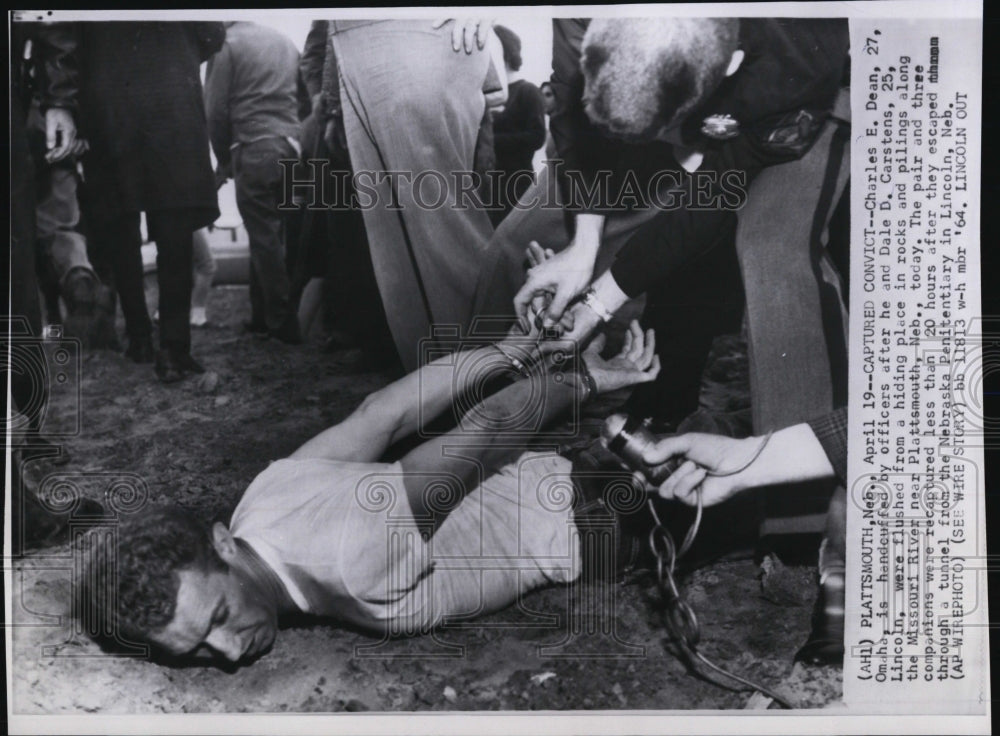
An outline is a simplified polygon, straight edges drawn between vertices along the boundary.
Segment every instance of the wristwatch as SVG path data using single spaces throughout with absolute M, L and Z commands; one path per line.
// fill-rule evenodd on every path
M 597 295 L 593 287 L 589 287 L 584 293 L 582 297 L 582 302 L 586 305 L 600 318 L 602 322 L 608 322 L 613 318 L 613 314 L 601 300 Z

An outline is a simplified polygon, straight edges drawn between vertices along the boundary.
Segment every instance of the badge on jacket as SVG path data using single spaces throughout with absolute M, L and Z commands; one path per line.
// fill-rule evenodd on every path
M 727 140 L 736 137 L 740 132 L 740 123 L 728 114 L 716 114 L 704 118 L 701 128 L 701 133 L 707 137 L 717 140 Z

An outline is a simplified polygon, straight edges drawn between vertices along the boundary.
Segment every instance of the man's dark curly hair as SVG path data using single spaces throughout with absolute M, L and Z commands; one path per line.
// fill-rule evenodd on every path
M 187 569 L 224 570 L 227 566 L 215 551 L 208 526 L 188 511 L 176 506 L 161 506 L 145 510 L 125 520 L 112 532 L 93 540 L 82 586 L 81 615 L 91 619 L 85 621 L 85 629 L 96 638 L 115 641 L 121 644 L 128 642 L 146 642 L 170 623 L 175 614 L 180 571 Z

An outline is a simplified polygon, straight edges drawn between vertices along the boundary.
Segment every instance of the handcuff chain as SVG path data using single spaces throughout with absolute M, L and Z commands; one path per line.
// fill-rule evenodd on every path
M 658 585 L 662 594 L 667 594 L 667 586 L 671 595 L 665 597 L 666 605 L 675 608 L 683 604 L 674 574 L 677 560 L 685 555 L 690 549 L 697 535 L 703 515 L 704 502 L 702 489 L 699 485 L 697 491 L 696 515 L 683 540 L 678 551 L 670 534 L 662 524 L 651 496 L 647 501 L 647 505 L 654 520 L 655 524 L 649 535 L 650 550 L 657 559 Z M 769 430 L 754 453 L 744 464 L 733 470 L 722 472 L 707 471 L 707 475 L 714 477 L 723 477 L 735 475 L 744 471 L 758 459 L 774 434 Z M 656 539 L 662 539 L 663 543 L 657 546 Z M 694 619 L 693 611 L 688 618 Z M 689 641 L 684 642 L 693 648 Z M 695 631 L 694 640 L 698 638 Z
M 700 638 L 700 626 L 693 610 L 681 594 L 675 575 L 676 561 L 690 549 L 696 537 L 703 516 L 703 491 L 700 485 L 696 490 L 697 496 L 696 515 L 678 551 L 672 537 L 662 523 L 651 497 L 647 499 L 647 505 L 655 523 L 649 534 L 649 546 L 656 560 L 656 583 L 665 607 L 663 618 L 665 626 L 675 641 L 680 643 L 682 651 L 691 667 L 702 677 L 720 686 L 726 687 L 700 672 L 694 665 L 696 659 L 717 673 L 758 691 L 769 697 L 783 708 L 792 709 L 794 704 L 773 691 L 748 679 L 732 673 L 714 663 L 697 649 Z M 758 459 L 774 432 L 768 432 L 752 457 L 738 469 L 710 475 L 721 477 L 732 475 L 742 472 Z M 662 540 L 658 546 L 656 539 Z
M 703 504 L 702 492 L 700 487 L 697 491 L 697 509 L 695 518 L 678 551 L 672 537 L 661 521 L 651 498 L 647 499 L 647 505 L 654 520 L 655 524 L 649 535 L 649 544 L 651 551 L 656 559 L 657 585 L 667 610 L 664 620 L 668 629 L 674 638 L 682 642 L 687 649 L 694 654 L 700 635 L 700 630 L 694 613 L 684 600 L 675 576 L 676 561 L 687 552 L 693 543 L 701 523 Z

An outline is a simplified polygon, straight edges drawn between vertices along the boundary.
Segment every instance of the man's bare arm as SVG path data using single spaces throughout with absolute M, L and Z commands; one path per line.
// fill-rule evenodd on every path
M 416 518 L 429 517 L 432 501 L 427 495 L 444 483 L 455 482 L 458 486 L 448 500 L 450 509 L 434 508 L 434 527 L 439 526 L 450 511 L 488 475 L 523 452 L 526 442 L 540 429 L 567 412 L 574 403 L 581 400 L 585 391 L 581 375 L 571 373 L 559 377 L 543 372 L 509 385 L 478 404 L 464 416 L 457 427 L 445 434 L 427 441 L 404 456 L 400 462 L 404 475 L 404 486 L 411 509 Z
M 601 357 L 604 339 L 595 340 L 581 358 L 592 379 L 588 387 L 582 373 L 569 371 L 557 373 L 538 372 L 493 394 L 472 408 L 454 430 L 442 436 L 429 440 L 406 455 L 401 461 L 407 497 L 415 517 L 428 517 L 428 490 L 450 481 L 457 482 L 458 487 L 447 509 L 435 508 L 434 525 L 439 525 L 450 511 L 487 476 L 518 456 L 532 437 L 589 395 L 590 391 L 604 393 L 655 379 L 660 369 L 659 359 L 655 354 L 655 336 L 651 330 L 643 332 L 633 320 L 620 354 L 606 360 Z
M 293 459 L 317 458 L 361 462 L 377 461 L 393 443 L 417 431 L 419 423 L 434 419 L 450 406 L 455 398 L 488 373 L 499 372 L 510 364 L 500 351 L 491 345 L 440 358 L 369 395 L 348 418 L 311 439 L 289 457 Z

